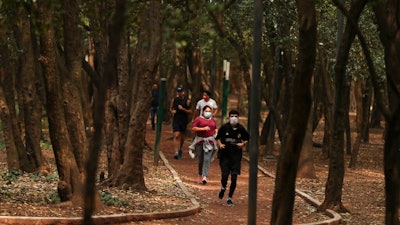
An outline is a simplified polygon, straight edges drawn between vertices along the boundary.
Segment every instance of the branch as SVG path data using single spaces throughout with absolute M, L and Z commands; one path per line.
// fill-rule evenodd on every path
M 360 30 L 357 23 L 355 23 L 355 22 L 349 13 L 341 3 L 337 0 L 332 0 L 335 5 L 341 10 L 346 17 L 350 25 L 356 32 L 357 36 L 359 40 L 365 56 L 368 67 L 369 72 L 371 76 L 372 81 L 374 88 L 374 93 L 377 100 L 377 103 L 380 110 L 385 118 L 386 119 L 390 118 L 392 113 L 391 112 L 388 107 L 384 104 L 383 97 L 380 92 L 381 88 L 378 81 L 378 76 L 376 72 L 372 58 L 364 36 Z M 394 89 L 398 95 L 399 94 L 399 90 L 395 87 Z

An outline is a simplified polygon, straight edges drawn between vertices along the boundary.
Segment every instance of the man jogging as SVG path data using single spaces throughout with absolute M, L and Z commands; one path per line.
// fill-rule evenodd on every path
M 238 123 L 239 119 L 239 112 L 235 110 L 231 110 L 229 113 L 229 122 L 221 126 L 216 137 L 217 142 L 219 149 L 218 153 L 219 163 L 221 170 L 221 189 L 218 195 L 219 199 L 223 199 L 225 191 L 227 186 L 229 175 L 231 176 L 231 181 L 228 194 L 227 205 L 232 207 L 233 203 L 232 198 L 236 187 L 238 174 L 239 176 L 241 172 L 242 148 L 247 144 L 249 139 L 249 135 L 245 128 L 240 124 Z

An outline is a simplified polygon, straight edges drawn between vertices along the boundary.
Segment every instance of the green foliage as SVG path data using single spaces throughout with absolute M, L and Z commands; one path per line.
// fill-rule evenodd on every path
M 47 199 L 45 199 L 46 202 L 50 204 L 56 204 L 61 202 L 61 200 L 57 192 L 52 192 L 54 193 L 51 193 Z
M 52 146 L 50 141 L 42 140 L 40 142 L 40 148 L 43 149 L 48 149 L 52 151 L 52 149 L 53 151 Z
M 107 205 L 108 206 L 128 206 L 129 204 L 129 202 L 125 200 L 121 200 L 115 197 L 113 197 L 111 193 L 107 191 L 102 191 L 100 194 L 100 198 L 103 204 Z
M 8 172 L 4 172 L 1 176 L 1 177 L 3 180 L 7 180 L 7 184 L 11 184 L 15 181 L 17 181 L 22 174 L 22 171 L 10 171 Z

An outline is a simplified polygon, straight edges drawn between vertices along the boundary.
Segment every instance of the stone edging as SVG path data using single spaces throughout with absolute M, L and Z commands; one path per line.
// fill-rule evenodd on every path
M 312 223 L 300 224 L 298 225 L 338 225 L 340 224 L 342 219 L 339 213 L 329 209 L 328 209 L 323 213 L 326 215 L 332 218 L 327 220 Z M 317 200 L 308 195 L 302 191 L 296 188 L 295 190 L 296 194 L 300 196 L 304 201 L 313 206 L 317 208 L 322 204 Z M 259 170 L 264 174 L 270 177 L 275 178 L 275 175 L 274 175 L 266 170 L 262 167 L 258 165 L 258 170 Z M 242 157 L 248 161 L 250 161 L 248 157 L 244 156 Z
M 160 157 L 163 161 L 165 165 L 171 172 L 175 180 L 187 197 L 189 197 L 193 205 L 193 206 L 186 209 L 170 212 L 139 213 L 125 214 L 101 215 L 97 216 L 93 216 L 93 222 L 100 225 L 111 224 L 115 224 L 127 222 L 138 221 L 144 221 L 166 219 L 188 216 L 195 214 L 201 211 L 200 204 L 188 190 L 179 177 L 176 171 L 172 167 L 167 160 L 162 152 L 159 152 Z M 29 224 L 52 225 L 56 224 L 65 225 L 82 225 L 82 217 L 32 217 L 10 216 L 0 216 L 0 224 L 5 225 Z

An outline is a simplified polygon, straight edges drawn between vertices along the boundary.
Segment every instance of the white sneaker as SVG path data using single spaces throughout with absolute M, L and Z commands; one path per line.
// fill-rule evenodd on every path
M 189 153 L 190 156 L 193 160 L 196 156 L 190 148 Z
M 203 176 L 202 183 L 203 185 L 207 184 L 207 180 L 206 176 Z

